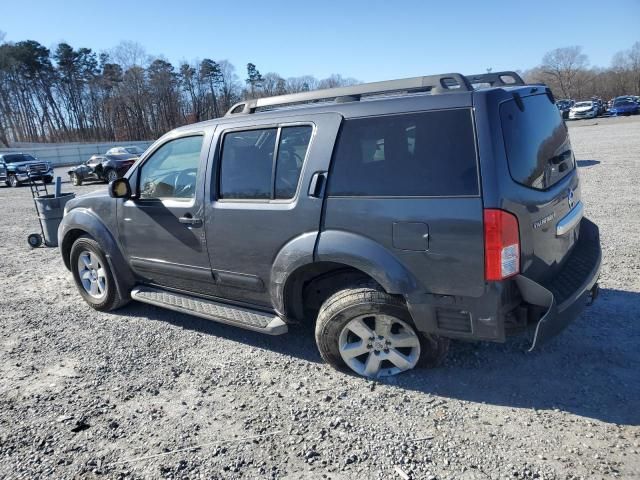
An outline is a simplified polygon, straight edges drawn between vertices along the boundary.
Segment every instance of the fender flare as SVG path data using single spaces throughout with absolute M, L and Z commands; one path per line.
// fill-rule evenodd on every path
M 316 261 L 327 261 L 344 264 L 360 270 L 370 276 L 384 288 L 388 293 L 407 296 L 419 289 L 419 283 L 413 274 L 407 270 L 389 250 L 380 244 L 366 237 L 345 231 L 328 230 L 321 233 L 316 252 Z
M 135 284 L 135 277 L 126 260 L 118 243 L 107 226 L 91 210 L 84 208 L 75 208 L 67 213 L 62 220 L 58 230 L 58 242 L 65 266 L 70 270 L 69 258 L 64 256 L 64 252 L 72 246 L 68 242 L 70 232 L 79 230 L 85 232 L 97 241 L 104 252 L 116 282 L 116 286 L 122 298 L 128 298 L 130 290 Z

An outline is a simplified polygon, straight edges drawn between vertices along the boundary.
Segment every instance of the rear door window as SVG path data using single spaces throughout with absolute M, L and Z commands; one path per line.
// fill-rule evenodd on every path
M 334 156 L 329 186 L 329 196 L 397 196 L 401 197 L 420 196 L 470 196 L 479 194 L 475 141 L 471 111 L 467 109 L 447 110 L 351 119 L 344 122 Z
M 510 174 L 515 181 L 528 187 L 541 190 L 548 189 L 576 168 L 569 140 L 567 128 L 556 106 L 551 102 L 546 94 L 521 97 L 520 107 L 515 99 L 503 103 L 500 107 L 500 112 L 503 136 Z

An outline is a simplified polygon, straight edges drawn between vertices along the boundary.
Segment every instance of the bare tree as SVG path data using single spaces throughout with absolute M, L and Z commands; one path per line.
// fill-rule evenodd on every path
M 547 83 L 556 84 L 564 98 L 573 98 L 579 96 L 586 80 L 587 80 L 583 74 L 588 66 L 588 57 L 582 51 L 582 47 L 578 46 L 573 46 L 555 49 L 545 54 L 542 60 L 542 71 L 547 78 Z

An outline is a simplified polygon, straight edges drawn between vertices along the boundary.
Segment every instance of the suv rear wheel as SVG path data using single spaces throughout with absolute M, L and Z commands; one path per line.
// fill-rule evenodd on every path
M 412 369 L 417 365 L 428 366 L 435 366 L 441 362 L 448 352 L 449 340 L 443 338 L 423 335 L 415 329 L 411 317 L 402 300 L 376 288 L 368 286 L 344 289 L 331 296 L 323 303 L 318 316 L 315 334 L 318 347 L 322 358 L 336 368 L 347 366 L 359 375 L 375 378 L 393 375 Z
M 92 238 L 88 236 L 81 236 L 72 245 L 70 253 L 70 265 L 76 285 L 85 301 L 96 310 L 109 311 L 120 307 L 127 303 L 126 299 L 121 298 L 116 286 L 115 279 L 100 245 Z

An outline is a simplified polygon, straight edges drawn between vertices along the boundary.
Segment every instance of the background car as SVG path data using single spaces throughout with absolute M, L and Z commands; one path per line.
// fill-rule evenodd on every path
M 570 110 L 569 115 L 569 119 L 574 119 L 595 118 L 598 114 L 598 107 L 595 102 L 590 100 L 588 101 L 581 101 L 576 103 Z
M 29 181 L 29 175 L 34 179 L 42 180 L 46 183 L 52 183 L 54 175 L 54 170 L 52 164 L 48 162 L 41 161 L 31 155 L 22 153 L 5 153 L 0 155 L 0 181 L 4 181 L 7 186 L 16 187 L 21 183 Z
M 634 96 L 622 96 L 614 99 L 612 107 L 609 110 L 609 114 L 613 116 L 627 115 L 631 115 L 640 113 L 640 104 L 636 102 Z
M 571 108 L 574 104 L 574 100 L 565 99 L 561 99 L 556 102 L 556 106 L 561 113 L 564 120 L 565 119 L 569 118 L 569 112 Z
M 82 164 L 67 170 L 71 181 L 75 185 L 80 185 L 85 181 L 103 181 L 110 182 L 122 177 L 135 162 L 144 151 L 135 145 L 128 147 L 115 147 L 110 149 L 103 155 L 94 155 L 88 160 Z

